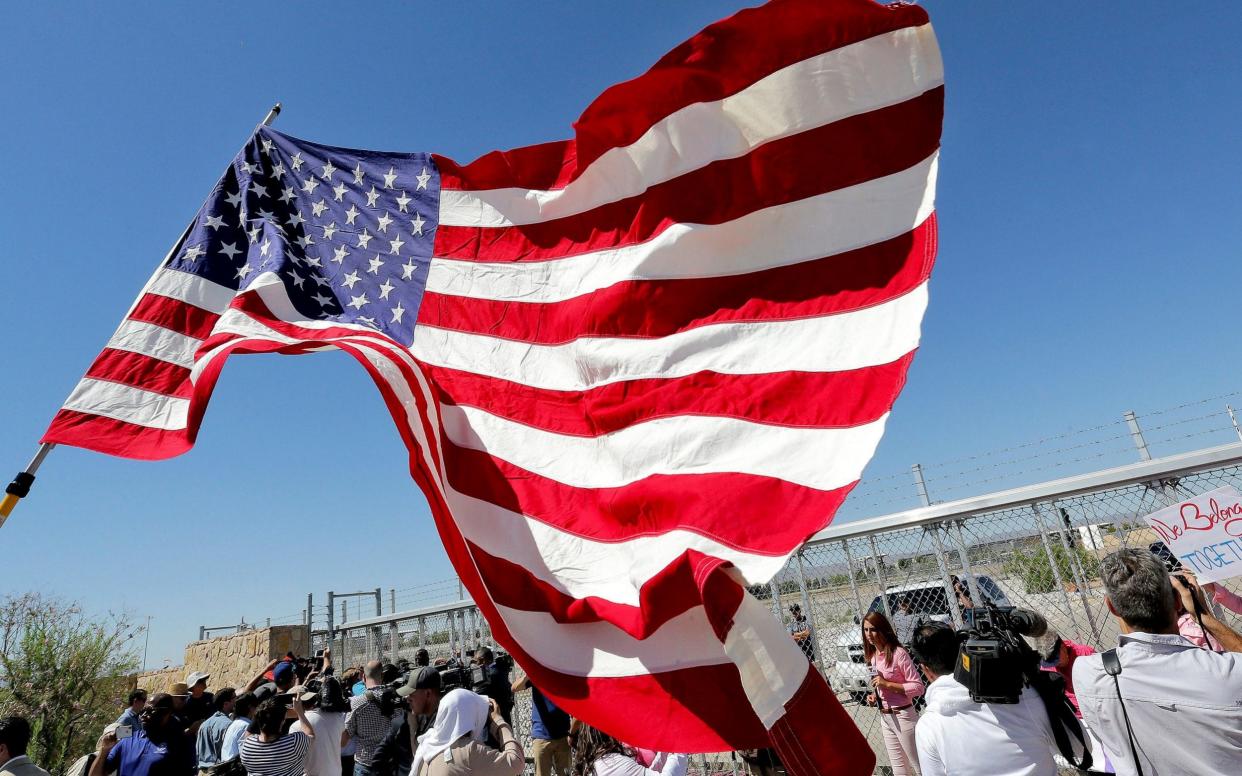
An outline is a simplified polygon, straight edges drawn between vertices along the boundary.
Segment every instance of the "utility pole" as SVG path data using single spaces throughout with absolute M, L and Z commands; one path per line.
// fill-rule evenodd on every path
M 147 661 L 149 642 L 150 624 L 153 616 L 148 615 L 146 625 L 144 643 L 144 648 L 142 666 L 142 670 L 145 671 L 147 666 Z

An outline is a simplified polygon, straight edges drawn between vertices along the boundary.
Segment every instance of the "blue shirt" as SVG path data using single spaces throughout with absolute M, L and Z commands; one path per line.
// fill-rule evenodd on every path
M 227 728 L 223 740 L 221 751 L 222 761 L 227 761 L 239 756 L 241 744 L 251 722 L 250 719 L 238 716 L 234 719 Z
M 154 744 L 142 730 L 135 730 L 131 737 L 122 740 L 108 752 L 106 763 L 107 772 L 119 771 L 120 776 L 162 776 L 170 771 L 169 749 L 166 744 Z
M 116 725 L 126 725 L 131 727 L 134 732 L 144 729 L 143 728 L 140 716 L 133 711 L 132 707 L 128 707 L 116 721 Z
M 197 733 L 196 746 L 197 761 L 200 768 L 208 768 L 223 761 L 222 750 L 224 736 L 232 721 L 229 717 L 220 711 L 216 712 L 201 724 Z
M 537 687 L 532 686 L 531 738 L 551 741 L 564 738 L 568 735 L 570 727 L 570 718 L 568 714 L 557 706 L 553 701 L 542 694 Z

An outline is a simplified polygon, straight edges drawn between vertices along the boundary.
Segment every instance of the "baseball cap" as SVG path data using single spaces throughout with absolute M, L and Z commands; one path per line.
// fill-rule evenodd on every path
M 294 667 L 292 663 L 282 661 L 275 666 L 272 671 L 272 677 L 275 682 L 281 682 L 289 678 L 294 672 Z
M 209 678 L 210 674 L 206 672 L 195 671 L 188 674 L 185 684 L 190 688 L 194 687 L 198 682 Z
M 418 672 L 410 674 L 405 684 L 396 690 L 399 697 L 407 697 L 418 690 L 429 689 L 439 691 L 441 687 L 441 677 L 438 671 L 430 667 L 422 667 Z

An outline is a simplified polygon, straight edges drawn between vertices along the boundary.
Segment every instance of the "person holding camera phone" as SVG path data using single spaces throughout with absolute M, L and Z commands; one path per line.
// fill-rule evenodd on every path
M 299 685 L 291 689 L 291 695 L 283 694 L 263 701 L 256 712 L 250 729 L 251 735 L 244 739 L 240 749 L 240 758 L 249 776 L 300 776 L 305 773 L 305 765 L 315 733 L 314 729 L 306 719 L 302 698 L 304 689 Z M 302 728 L 282 735 L 282 730 L 290 708 Z
M 873 671 L 872 680 L 873 691 L 868 697 L 868 703 L 877 705 L 881 714 L 881 724 L 885 745 L 894 776 L 914 776 L 919 773 L 919 763 L 915 740 L 915 731 L 918 715 L 913 706 L 914 698 L 924 694 L 925 688 L 909 654 L 900 644 L 892 626 L 882 612 L 872 611 L 865 615 L 861 623 L 863 641 L 864 659 Z
M 90 765 L 89 776 L 103 776 L 114 773 L 124 776 L 159 776 L 189 772 L 189 761 L 181 763 L 172 740 L 183 735 L 183 730 L 174 717 L 173 699 L 169 694 L 159 693 L 152 697 L 141 714 L 143 726 L 141 730 L 128 730 L 129 736 L 119 735 L 120 731 L 107 732 L 99 739 L 96 756 Z
M 455 689 L 445 694 L 439 704 L 433 725 L 419 740 L 413 759 L 412 776 L 519 776 L 525 768 L 525 756 L 496 700 L 483 697 L 465 689 Z M 499 751 L 485 744 L 489 731 L 492 738 L 501 744 Z
M 1078 659 L 1073 668 L 1074 685 L 1084 721 L 1103 744 L 1119 775 L 1154 776 L 1165 774 L 1236 774 L 1242 761 L 1242 657 L 1242 638 L 1210 614 L 1197 586 L 1184 577 L 1171 576 L 1159 557 L 1144 549 L 1121 549 L 1103 558 L 1100 570 L 1109 611 L 1118 619 L 1121 633 L 1118 648 Z M 1200 611 L 1204 630 L 1212 635 L 1227 652 L 1219 653 L 1196 647 L 1178 633 L 1177 601 L 1188 611 Z

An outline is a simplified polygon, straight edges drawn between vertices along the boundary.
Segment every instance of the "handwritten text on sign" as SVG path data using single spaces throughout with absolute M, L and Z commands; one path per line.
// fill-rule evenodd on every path
M 1242 494 L 1232 487 L 1227 486 L 1203 494 L 1158 511 L 1145 518 L 1161 539 L 1188 570 L 1193 571 L 1201 582 L 1211 582 L 1242 575 Z

